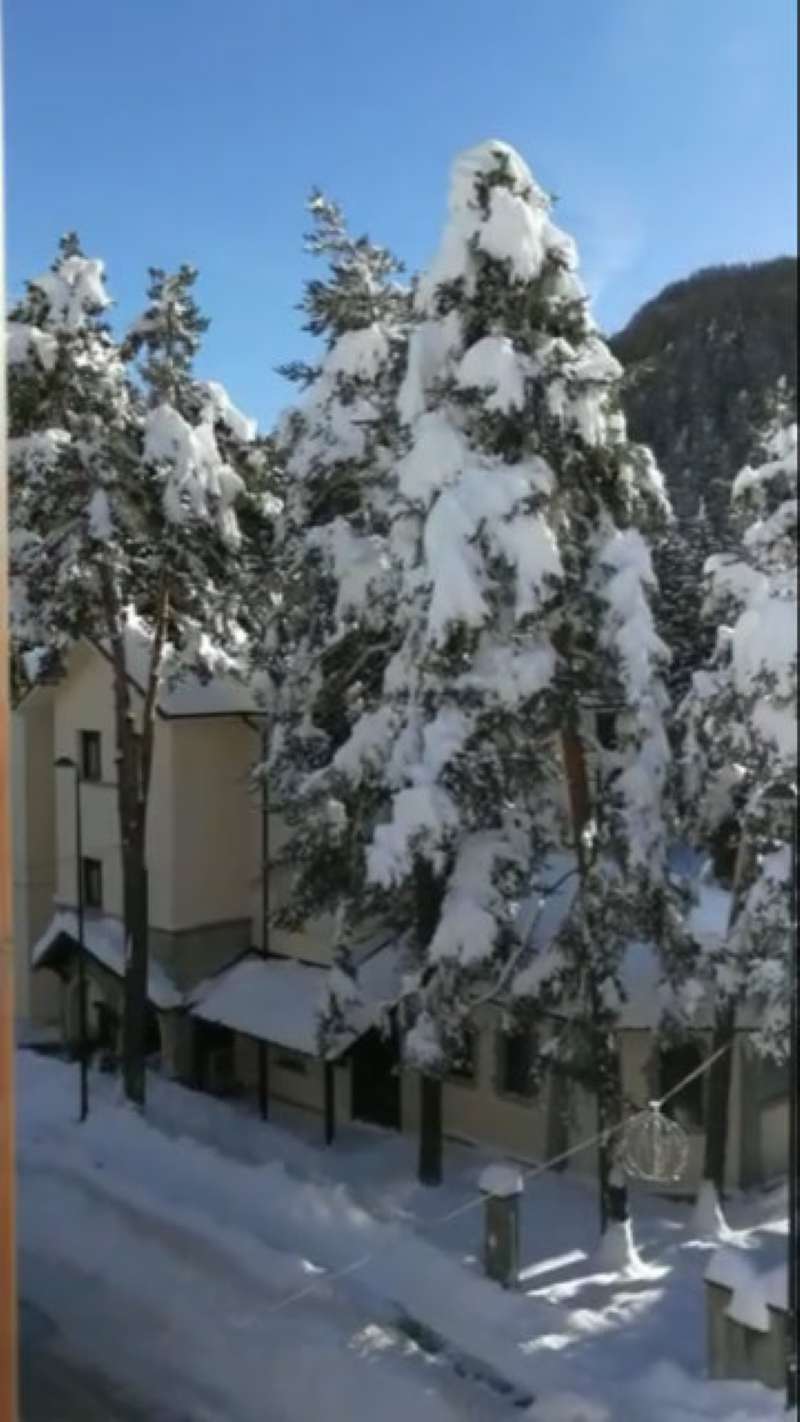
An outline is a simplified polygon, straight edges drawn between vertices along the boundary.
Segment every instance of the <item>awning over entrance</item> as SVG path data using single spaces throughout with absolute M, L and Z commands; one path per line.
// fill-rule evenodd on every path
M 121 921 L 113 918 L 86 914 L 84 921 L 83 941 L 86 951 L 104 968 L 120 978 L 124 977 L 125 965 L 124 929 Z M 78 949 L 78 924 L 76 911 L 64 908 L 54 915 L 45 932 L 32 949 L 31 960 L 33 968 L 51 967 L 57 969 L 67 956 Z M 148 996 L 154 1007 L 163 1011 L 183 1006 L 183 997 L 169 978 L 161 963 L 151 958 L 148 975 Z
M 265 958 L 256 953 L 250 953 L 199 986 L 188 997 L 190 1012 L 203 1020 L 219 1024 L 260 1040 L 311 1056 L 319 1056 L 317 1036 L 320 1010 L 324 1000 L 330 969 L 301 963 L 293 959 Z M 350 1032 L 342 1035 L 332 1056 L 337 1056 L 379 1020 L 381 1009 L 390 1006 L 396 998 L 400 982 L 397 950 L 394 944 L 388 943 L 377 948 L 358 966 L 358 985 L 362 1001 L 353 1008 Z

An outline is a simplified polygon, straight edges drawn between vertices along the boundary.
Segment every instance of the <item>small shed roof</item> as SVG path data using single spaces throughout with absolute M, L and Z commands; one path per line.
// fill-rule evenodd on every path
M 310 1056 L 317 1056 L 319 1018 L 331 969 L 286 958 L 266 958 L 253 951 L 199 985 L 188 996 L 190 1011 L 199 1018 Z M 391 943 L 384 943 L 361 962 L 358 972 L 358 984 L 361 1000 L 351 1013 L 351 1027 L 330 1055 L 337 1056 L 377 1021 L 381 1008 L 394 1001 L 400 984 L 396 947 Z
M 123 924 L 117 919 L 87 913 L 84 918 L 83 939 L 85 949 L 99 964 L 118 977 L 123 977 L 125 969 L 125 942 Z M 79 936 L 77 911 L 65 907 L 54 915 L 45 931 L 32 949 L 31 960 L 33 968 L 55 966 L 65 953 L 73 952 L 78 948 Z M 183 996 L 169 977 L 161 963 L 151 958 L 148 974 L 148 996 L 155 1007 L 165 1011 L 182 1006 Z

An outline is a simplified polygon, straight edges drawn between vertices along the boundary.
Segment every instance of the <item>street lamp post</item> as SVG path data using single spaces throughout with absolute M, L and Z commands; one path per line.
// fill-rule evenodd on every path
M 56 768 L 73 770 L 75 786 L 75 836 L 78 948 L 78 1013 L 80 1092 L 80 1123 L 85 1121 L 89 1112 L 88 1086 L 87 976 L 86 971 L 86 956 L 84 936 L 84 898 L 82 842 L 81 791 L 82 778 L 79 765 L 71 757 L 63 756 L 56 760 Z

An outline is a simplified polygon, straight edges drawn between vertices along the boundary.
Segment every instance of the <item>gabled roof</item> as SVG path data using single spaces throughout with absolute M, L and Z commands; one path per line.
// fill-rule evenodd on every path
M 125 965 L 124 925 L 117 919 L 102 916 L 86 915 L 84 919 L 83 943 L 86 951 L 103 967 L 120 978 L 124 977 Z M 77 912 L 71 909 L 62 909 L 54 915 L 44 933 L 31 950 L 32 968 L 57 967 L 64 956 L 77 950 L 79 942 Z M 148 997 L 155 1007 L 165 1011 L 183 1005 L 183 996 L 168 976 L 161 963 L 151 957 L 148 973 Z
M 210 716 L 257 716 L 263 713 L 250 687 L 229 671 L 221 670 L 206 679 L 191 672 L 183 673 L 179 679 L 171 681 L 168 674 L 164 677 L 157 701 L 157 711 L 162 718 L 173 719 Z M 149 635 L 141 623 L 131 622 L 125 632 L 126 664 L 129 684 L 144 697 L 148 674 L 151 642 Z M 52 696 L 54 684 L 53 680 L 46 682 L 35 682 L 17 703 L 17 709 L 24 710 L 34 697 L 39 701 L 43 694 Z M 82 645 L 99 654 L 110 662 L 111 656 L 108 644 L 87 637 L 80 639 L 76 646 Z M 65 679 L 70 674 L 68 668 L 60 679 Z M 35 652 L 27 656 L 35 662 Z

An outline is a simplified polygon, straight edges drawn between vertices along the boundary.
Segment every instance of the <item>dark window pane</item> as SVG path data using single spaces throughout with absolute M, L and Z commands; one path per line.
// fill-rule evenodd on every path
M 458 1081 L 471 1081 L 475 1080 L 477 1055 L 476 1048 L 476 1033 L 472 1030 L 468 1030 L 465 1034 L 457 1055 L 455 1056 L 449 1073 L 452 1078 Z
M 532 1066 L 532 1040 L 527 1032 L 503 1035 L 501 1051 L 501 1089 L 511 1094 L 524 1095 L 532 1094 L 531 1070 Z
M 699 1047 L 691 1043 L 685 1043 L 661 1050 L 659 1062 L 659 1094 L 663 1096 L 675 1088 L 683 1079 L 701 1065 L 702 1057 Z M 664 1112 L 688 1129 L 702 1129 L 704 1125 L 704 1074 L 699 1074 L 664 1105 Z
M 102 863 L 95 859 L 85 858 L 82 863 L 83 896 L 85 906 L 89 908 L 102 908 L 103 896 L 102 873 Z
M 617 748 L 618 741 L 616 719 L 616 713 L 603 711 L 596 714 L 596 733 L 597 739 L 603 748 L 610 751 Z
M 91 731 L 80 731 L 80 748 L 81 774 L 83 779 L 89 781 L 100 781 L 102 774 L 101 737 L 99 732 Z

